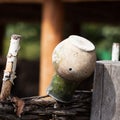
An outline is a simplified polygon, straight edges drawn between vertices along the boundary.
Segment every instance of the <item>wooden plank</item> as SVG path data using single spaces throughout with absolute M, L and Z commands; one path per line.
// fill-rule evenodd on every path
M 42 9 L 40 4 L 0 4 L 0 15 L 1 15 L 0 19 L 0 23 L 6 23 L 4 24 L 12 22 L 18 22 L 22 21 L 27 22 L 35 22 L 33 23 L 38 22 L 40 22 L 41 18 L 41 14 L 40 14 Z
M 114 67 L 112 64 L 112 71 L 111 75 L 112 73 L 111 78 L 114 86 L 112 87 L 114 87 L 113 90 L 109 90 L 111 91 L 111 96 L 113 99 L 112 98 L 113 101 L 112 102 L 113 106 L 112 104 L 112 109 L 110 110 L 113 110 L 113 113 L 111 113 L 113 117 L 112 120 L 119 120 L 120 118 L 120 62 L 115 62 Z
M 43 3 L 43 0 L 0 0 L 0 3 Z M 105 2 L 106 1 L 110 2 L 113 1 L 113 0 L 61 0 L 63 2 L 97 2 L 101 1 Z M 114 0 L 115 1 L 116 1 L 118 0 Z
M 71 3 L 66 3 L 64 4 L 65 8 L 64 6 L 65 14 L 65 19 L 69 24 L 69 20 L 71 22 L 76 22 L 80 23 L 81 21 L 81 23 L 90 22 L 99 23 L 116 24 L 120 23 L 120 16 L 118 12 L 116 11 L 120 11 L 120 2 L 115 2 L 111 1 L 113 2 L 87 2 Z M 113 16 L 110 15 L 112 14 Z M 76 19 L 73 18 L 78 18 Z
M 92 105 L 91 114 L 92 112 L 91 116 L 91 120 L 101 120 L 101 110 L 102 98 L 103 90 L 102 92 L 103 83 L 103 79 L 104 75 L 103 72 L 100 72 L 104 70 L 104 68 L 103 64 L 102 64 L 98 62 L 96 64 L 96 71 L 94 77 L 94 83 L 93 88 L 94 86 L 93 90 Z
M 39 95 L 46 95 L 46 90 L 50 83 L 54 72 L 54 69 L 52 63 L 52 54 L 53 50 L 58 43 L 62 40 L 62 33 L 63 19 L 62 8 L 62 4 L 60 0 L 44 0 L 43 9 L 42 23 L 41 28 L 41 55 L 40 53 L 41 59 L 40 57 L 41 61 L 40 68 L 41 69 L 40 74 L 40 82 L 39 87 L 40 85 Z
M 112 76 L 112 67 L 114 67 L 113 63 L 112 62 L 110 63 L 103 63 L 104 65 L 104 69 L 103 74 L 104 72 L 103 85 L 103 96 L 102 100 L 101 115 L 101 120 L 112 120 L 114 114 L 115 108 L 114 110 L 115 104 L 115 93 L 113 81 L 115 81 L 111 78 Z
M 97 62 L 97 66 L 98 66 L 98 64 L 104 67 L 104 69 L 103 70 L 97 67 L 96 66 L 96 73 L 94 81 L 93 97 L 92 101 L 92 105 L 91 120 L 119 120 L 120 118 L 120 113 L 119 115 L 120 109 L 120 77 L 120 62 L 104 61 Z M 101 75 L 103 76 L 102 81 L 103 82 L 101 88 L 100 85 L 100 81 Z M 98 77 L 97 75 L 101 70 L 101 73 Z M 98 106 L 100 100 L 101 102 L 101 106 Z M 102 91 L 102 94 L 98 93 Z M 96 116 L 99 115 L 99 117 Z M 97 105 L 97 107 L 95 106 L 96 105 Z
M 73 23 L 76 24 L 80 24 L 83 22 L 95 22 L 115 24 L 119 24 L 120 22 L 120 16 L 118 11 L 120 11 L 120 2 L 81 2 L 77 3 L 63 3 L 63 8 L 65 16 L 65 20 L 67 24 L 70 24 L 70 27 Z M 1 15 L 0 19 L 0 23 L 7 23 L 20 21 L 35 22 L 41 22 L 42 4 L 34 4 L 18 3 L 20 4 L 14 3 L 15 4 L 11 3 L 12 4 L 5 3 L 7 4 L 0 4 L 0 15 Z M 78 19 L 73 19 L 76 18 Z M 112 17 L 111 15 L 112 13 Z
M 0 4 L 1 2 L 2 4 L 5 3 L 19 3 L 17 4 L 22 3 L 28 3 L 26 4 L 33 3 L 42 3 L 43 0 L 0 0 Z

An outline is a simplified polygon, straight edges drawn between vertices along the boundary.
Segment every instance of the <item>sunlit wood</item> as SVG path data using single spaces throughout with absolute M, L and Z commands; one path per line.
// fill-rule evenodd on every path
M 40 53 L 41 58 L 41 62 L 40 66 L 41 66 L 40 78 L 39 87 L 40 85 L 39 94 L 40 95 L 44 95 L 46 94 L 46 90 L 48 86 L 49 85 L 51 80 L 54 73 L 54 71 L 52 63 L 52 53 L 55 46 L 61 41 L 62 37 L 62 26 L 63 21 L 62 4 L 60 1 L 61 0 L 45 0 L 43 6 L 43 14 L 42 19 L 41 36 L 41 55 Z

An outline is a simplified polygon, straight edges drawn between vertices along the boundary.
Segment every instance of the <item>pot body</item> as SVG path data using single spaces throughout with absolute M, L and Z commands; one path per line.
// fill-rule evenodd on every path
M 91 42 L 84 38 L 77 36 L 70 36 L 70 37 L 64 40 L 57 45 L 54 50 L 52 56 L 52 60 L 56 73 L 53 77 L 51 83 L 48 88 L 47 90 L 47 94 L 59 101 L 62 102 L 67 103 L 71 101 L 74 93 L 81 81 L 82 81 L 89 77 L 93 72 L 95 67 L 96 61 L 95 47 L 94 46 Z
M 82 38 L 77 37 L 77 41 L 73 36 L 74 39 L 70 38 L 67 39 L 58 44 L 54 50 L 52 56 L 52 61 L 56 72 L 62 77 L 66 79 L 71 80 L 79 81 L 79 82 L 85 79 L 90 76 L 93 72 L 95 67 L 96 61 L 96 55 L 94 45 L 89 41 L 85 39 L 82 40 L 86 41 L 84 42 L 92 45 L 93 49 L 88 50 L 88 48 L 83 48 L 85 46 L 84 44 L 82 48 L 81 46 L 81 40 L 80 42 L 78 41 Z

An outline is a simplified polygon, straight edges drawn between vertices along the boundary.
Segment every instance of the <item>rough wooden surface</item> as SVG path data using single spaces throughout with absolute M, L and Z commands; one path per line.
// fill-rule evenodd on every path
M 0 102 L 0 120 L 89 120 L 90 116 L 91 97 L 91 95 L 92 93 L 90 91 L 84 92 L 86 91 L 77 91 L 72 102 L 68 104 L 65 104 L 57 102 L 55 100 L 48 96 L 42 97 L 37 96 L 35 97 L 22 98 L 22 99 L 25 103 L 24 110 L 23 108 L 23 113 L 21 114 L 21 118 L 17 117 L 15 111 L 14 103 L 9 100 L 8 101 L 4 101 Z
M 98 61 L 96 65 L 96 70 L 94 80 L 93 96 L 92 101 L 92 107 L 91 116 L 91 120 L 119 120 L 120 118 L 120 113 L 119 115 L 120 107 L 120 62 L 104 61 Z

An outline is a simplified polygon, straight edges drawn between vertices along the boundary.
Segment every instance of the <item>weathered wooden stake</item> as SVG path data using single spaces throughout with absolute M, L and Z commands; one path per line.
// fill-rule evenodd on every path
M 14 80 L 16 76 L 15 75 L 16 65 L 17 59 L 17 55 L 19 48 L 20 50 L 19 42 L 21 38 L 21 37 L 22 36 L 18 35 L 15 34 L 11 36 L 11 40 L 9 49 L 7 57 L 6 67 L 4 71 L 3 81 L 1 90 L 0 99 L 3 100 L 8 98 L 10 94 L 12 85 L 13 84 L 13 80 Z
M 48 86 L 49 85 L 52 78 L 54 72 L 52 62 L 52 54 L 53 50 L 58 43 L 62 40 L 62 29 L 63 19 L 62 4 L 61 0 L 44 0 L 43 3 L 43 12 L 41 30 L 41 52 L 40 57 L 41 61 L 40 66 L 40 74 L 39 91 L 39 95 L 46 95 L 46 90 Z
M 119 115 L 120 107 L 120 69 L 119 54 L 120 44 L 118 43 L 113 43 L 112 50 L 112 61 L 97 61 L 96 66 L 96 68 L 94 78 L 93 94 L 92 103 L 91 116 L 91 120 L 119 120 L 120 118 L 120 113 Z
M 119 61 L 119 57 L 120 49 L 120 43 L 113 43 L 112 50 L 112 61 Z
M 98 61 L 96 64 L 96 69 L 94 79 L 94 85 L 93 92 L 92 105 L 91 116 L 91 120 L 119 120 L 120 118 L 120 113 L 119 115 L 120 107 L 120 62 L 116 61 L 117 62 L 109 61 Z

